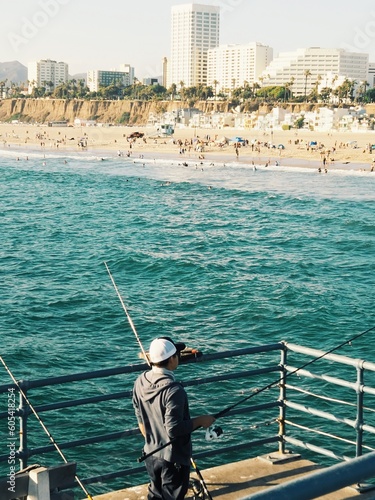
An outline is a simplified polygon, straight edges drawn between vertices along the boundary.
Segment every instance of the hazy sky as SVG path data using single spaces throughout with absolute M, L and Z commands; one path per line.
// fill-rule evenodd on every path
M 69 63 L 69 74 L 82 73 L 90 69 L 115 69 L 123 62 L 135 67 L 136 78 L 161 75 L 161 59 L 170 54 L 170 12 L 173 5 L 191 3 L 183 0 L 19 0 L 8 1 L 1 0 L 2 12 L 0 20 L 0 62 L 17 60 L 26 65 L 30 61 L 48 58 Z M 337 48 L 370 53 L 370 62 L 375 61 L 375 0 L 317 0 L 310 2 L 303 0 L 205 0 L 198 3 L 221 6 L 221 21 L 220 44 L 258 42 L 272 47 L 276 56 L 278 52 L 313 46 Z

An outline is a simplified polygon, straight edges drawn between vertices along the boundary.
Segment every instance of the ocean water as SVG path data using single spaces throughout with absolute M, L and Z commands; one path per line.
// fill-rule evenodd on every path
M 375 173 L 350 170 L 347 166 L 324 175 L 310 168 L 283 166 L 258 167 L 255 172 L 251 165 L 219 162 L 183 166 L 180 159 L 129 159 L 103 153 L 76 153 L 44 154 L 30 150 L 28 158 L 11 151 L 0 151 L 1 281 L 1 355 L 18 379 L 33 379 L 137 363 L 139 349 L 104 266 L 104 260 L 108 263 L 141 339 L 145 346 L 157 335 L 169 335 L 206 353 L 277 342 L 282 340 L 326 350 L 375 325 Z M 371 332 L 340 353 L 375 362 L 375 333 Z M 96 394 L 97 385 L 86 388 L 76 387 L 77 394 Z M 9 375 L 0 367 L 0 384 L 9 383 Z M 83 410 L 77 418 L 90 421 L 95 415 Z M 212 399 L 222 397 L 222 387 L 212 388 Z M 57 432 L 54 419 L 50 416 L 49 425 Z M 70 431 L 66 427 L 58 436 L 62 438 Z M 41 391 L 35 402 L 45 401 Z M 116 419 L 124 418 L 119 410 Z

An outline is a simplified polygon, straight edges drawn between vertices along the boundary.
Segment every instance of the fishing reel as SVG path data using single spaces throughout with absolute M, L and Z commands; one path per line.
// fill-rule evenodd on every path
M 205 439 L 208 441 L 218 439 L 223 436 L 223 431 L 221 427 L 219 426 L 212 426 L 206 429 Z

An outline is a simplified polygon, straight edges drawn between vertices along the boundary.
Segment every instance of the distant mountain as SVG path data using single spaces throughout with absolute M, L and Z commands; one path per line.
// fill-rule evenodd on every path
M 0 81 L 8 80 L 7 84 L 11 82 L 15 83 L 26 82 L 27 80 L 28 70 L 26 66 L 17 61 L 12 61 L 10 62 L 0 63 Z
M 86 82 L 87 78 L 87 73 L 79 73 L 69 76 L 69 78 L 70 80 L 75 79 L 76 81 L 84 79 Z

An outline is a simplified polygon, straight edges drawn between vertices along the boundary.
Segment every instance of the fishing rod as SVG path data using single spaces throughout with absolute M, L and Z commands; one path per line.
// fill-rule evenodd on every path
M 66 458 L 55 440 L 35 409 L 28 398 L 9 368 L 5 362 L 2 356 L 0 356 L 0 360 L 13 382 L 16 386 L 19 392 L 40 424 L 61 457 L 66 465 L 68 462 Z M 76 474 L 75 479 L 78 484 L 81 488 L 89 500 L 93 500 L 93 498 Z
M 286 374 L 284 378 L 290 377 L 292 375 L 321 359 L 325 357 L 334 351 L 338 350 L 346 345 L 350 345 L 354 341 L 368 333 L 375 330 L 375 325 L 365 331 L 358 334 L 336 346 L 307 362 L 301 366 L 297 368 Z M 248 396 L 244 397 L 234 404 L 227 407 L 218 413 L 214 415 L 216 419 L 223 416 L 233 409 L 257 395 L 275 386 L 280 384 L 280 379 L 277 379 L 269 384 L 255 391 Z
M 142 353 L 149 367 L 151 368 L 151 363 L 148 356 L 144 349 L 138 334 L 136 330 L 133 322 L 128 312 L 114 279 L 112 275 L 106 262 L 104 264 L 117 294 L 120 300 L 122 306 L 125 312 L 127 318 L 138 343 L 140 345 Z M 207 495 L 209 500 L 213 500 L 202 475 L 200 470 L 191 456 L 190 461 L 198 477 L 200 483 L 203 489 L 204 494 Z M 175 440 L 171 440 L 168 444 L 162 447 L 164 448 L 170 444 Z M 156 450 L 155 449 L 154 454 Z
M 329 354 L 347 345 L 351 345 L 352 342 L 372 331 L 375 330 L 375 326 L 374 326 L 358 334 L 336 346 L 307 362 L 301 366 L 293 370 L 285 375 L 284 379 L 294 374 L 319 360 L 325 357 Z M 216 419 L 222 417 L 235 408 L 259 394 L 280 384 L 280 379 L 277 379 L 262 388 L 256 390 L 249 395 L 240 399 L 240 400 L 217 413 L 213 415 Z M 174 440 L 171 440 L 139 458 L 138 461 L 141 462 L 150 456 L 164 448 L 170 444 Z M 221 429 L 218 426 L 219 433 Z M 218 434 L 218 438 L 220 434 Z
M 125 313 L 132 330 L 141 349 L 143 355 L 145 359 L 149 365 L 150 367 L 150 363 L 147 355 L 144 349 L 133 322 L 129 314 L 121 295 L 116 284 L 112 275 L 106 262 L 104 260 L 104 264 L 111 280 L 118 297 Z

